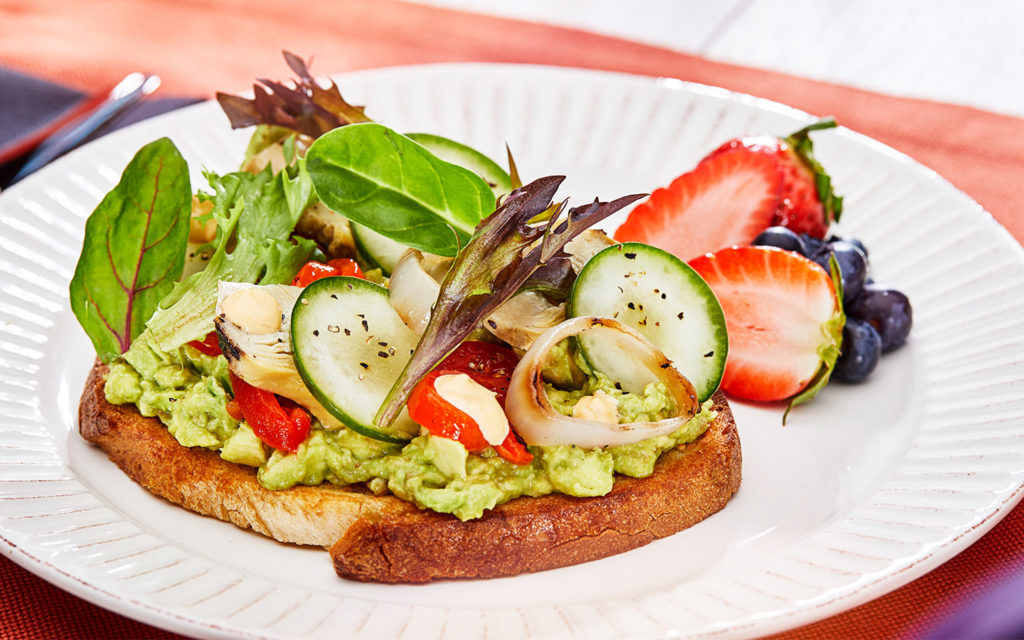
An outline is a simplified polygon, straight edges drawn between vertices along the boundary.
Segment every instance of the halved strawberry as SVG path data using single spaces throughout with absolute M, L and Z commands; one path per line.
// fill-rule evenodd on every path
M 807 401 L 826 384 L 839 354 L 845 319 L 834 279 L 815 263 L 797 254 L 772 247 L 744 247 L 727 248 L 693 259 L 689 263 L 709 284 L 723 308 L 729 337 L 729 352 L 721 388 L 735 397 L 759 401 L 791 400 L 790 406 Z
M 747 245 L 762 231 L 770 225 L 780 199 L 780 183 L 776 159 L 771 155 L 750 153 L 742 149 L 735 152 L 724 151 L 704 161 L 694 170 L 678 177 L 668 187 L 655 190 L 648 200 L 637 206 L 614 234 L 618 242 L 637 241 L 660 247 L 683 259 L 687 259 L 731 245 Z
M 813 155 L 813 144 L 809 135 L 811 131 L 836 127 L 835 119 L 825 118 L 786 137 L 764 136 L 743 137 L 730 140 L 706 156 L 702 162 L 710 162 L 718 155 L 743 151 L 772 157 L 776 160 L 781 183 L 779 204 L 772 219 L 771 226 L 784 226 L 796 232 L 824 239 L 831 223 L 839 220 L 842 209 L 842 198 L 836 195 L 832 189 L 830 177 Z

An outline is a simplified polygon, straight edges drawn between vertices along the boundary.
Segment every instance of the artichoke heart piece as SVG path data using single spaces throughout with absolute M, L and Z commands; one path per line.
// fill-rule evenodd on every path
M 299 375 L 294 363 L 290 335 L 291 314 L 297 298 L 303 288 L 284 285 L 255 285 L 244 283 L 220 282 L 218 289 L 217 313 L 215 324 L 221 347 L 233 374 L 255 387 L 286 397 L 307 408 L 327 429 L 338 429 L 342 426 L 312 395 Z M 229 296 L 247 288 L 257 288 L 273 297 L 282 311 L 280 329 L 265 333 L 248 333 L 226 315 L 223 310 L 223 303 Z
M 565 245 L 565 252 L 569 255 L 573 271 L 578 275 L 582 268 L 591 258 L 602 250 L 617 243 L 603 231 L 598 229 L 588 229 Z
M 495 336 L 521 351 L 527 350 L 543 332 L 565 320 L 565 304 L 551 302 L 541 293 L 534 291 L 524 291 L 517 294 L 500 306 L 485 322 L 486 328 Z M 572 240 L 565 246 L 573 271 L 577 274 L 591 257 L 609 246 L 616 244 L 607 234 L 600 230 L 588 229 Z
M 533 291 L 526 291 L 517 294 L 504 303 L 485 320 L 485 326 L 492 334 L 517 349 L 524 351 L 530 347 L 537 338 L 547 330 L 565 320 L 565 303 L 553 304 L 543 294 Z

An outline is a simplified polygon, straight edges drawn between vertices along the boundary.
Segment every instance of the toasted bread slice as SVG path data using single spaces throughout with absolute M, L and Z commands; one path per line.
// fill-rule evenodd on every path
M 618 478 L 610 494 L 595 498 L 575 498 L 559 494 L 513 500 L 487 512 L 481 519 L 463 522 L 452 516 L 424 510 L 391 495 L 378 496 L 358 485 L 340 487 L 328 484 L 274 491 L 261 487 L 253 469 L 225 461 L 212 451 L 182 447 L 157 419 L 142 417 L 132 405 L 110 405 L 102 393 L 106 367 L 97 363 L 86 382 L 79 411 L 79 430 L 85 439 L 100 446 L 127 475 L 153 493 L 197 513 L 212 516 L 284 542 L 329 548 L 337 573 L 344 578 L 386 582 L 426 582 L 434 579 L 498 577 L 576 564 L 629 550 L 686 528 L 720 510 L 740 487 L 741 456 L 739 439 L 729 406 L 720 394 L 714 399 L 718 417 L 699 440 L 662 455 L 650 479 Z

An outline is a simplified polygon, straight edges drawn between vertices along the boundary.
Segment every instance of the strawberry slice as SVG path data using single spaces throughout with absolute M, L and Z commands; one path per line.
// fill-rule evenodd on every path
M 818 265 L 798 254 L 771 247 L 732 247 L 693 259 L 689 263 L 709 284 L 723 307 L 729 338 L 729 352 L 721 387 L 735 397 L 758 401 L 774 401 L 791 399 L 790 407 L 811 399 L 827 382 L 839 353 L 845 319 L 834 279 Z
M 696 169 L 678 177 L 668 187 L 656 189 L 649 199 L 637 206 L 614 234 L 619 242 L 635 241 L 653 245 L 668 251 L 683 259 L 689 259 L 730 245 L 747 245 L 762 231 L 770 225 L 780 200 L 780 182 L 776 159 L 772 155 L 751 153 L 743 149 L 719 153 L 701 162 Z
M 833 192 L 830 177 L 814 156 L 810 132 L 836 127 L 835 119 L 825 118 L 784 138 L 772 136 L 757 136 L 736 138 L 728 141 L 706 156 L 702 162 L 710 161 L 718 155 L 741 151 L 770 156 L 776 159 L 781 182 L 779 203 L 770 226 L 784 226 L 797 233 L 802 233 L 824 239 L 831 223 L 839 220 L 842 210 L 842 199 Z

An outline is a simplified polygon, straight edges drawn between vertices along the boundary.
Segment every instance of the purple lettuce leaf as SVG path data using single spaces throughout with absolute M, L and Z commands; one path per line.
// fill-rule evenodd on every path
M 312 138 L 316 138 L 330 130 L 344 125 L 371 121 L 365 114 L 362 107 L 354 106 L 344 100 L 337 85 L 327 79 L 323 85 L 311 76 L 307 63 L 292 53 L 284 50 L 283 54 L 288 65 L 298 78 L 293 81 L 294 86 L 262 78 L 258 80 L 265 86 L 253 85 L 254 97 L 250 99 L 220 92 L 216 93 L 216 99 L 229 119 L 232 128 L 242 128 L 261 124 L 281 126 Z

